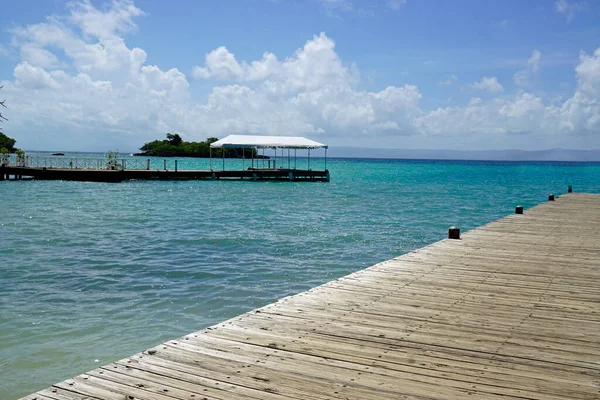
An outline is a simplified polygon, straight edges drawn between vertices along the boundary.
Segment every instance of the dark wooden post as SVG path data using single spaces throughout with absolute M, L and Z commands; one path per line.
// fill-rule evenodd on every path
M 517 206 L 516 205 L 515 213 L 518 214 L 523 214 L 523 206 L 519 206 L 521 205 Z
M 175 172 L 179 171 L 178 170 L 178 160 L 175 160 Z
M 167 162 L 165 158 L 164 160 L 164 169 L 166 172 L 167 168 Z
M 147 170 L 150 170 L 150 159 L 147 159 Z
M 458 227 L 452 226 L 451 226 L 448 231 L 448 238 L 451 239 L 460 239 L 460 230 Z
M 555 198 L 554 194 L 550 194 L 548 198 L 549 201 L 554 201 L 555 199 Z
M 572 187 L 570 184 L 568 187 L 568 193 L 572 193 Z

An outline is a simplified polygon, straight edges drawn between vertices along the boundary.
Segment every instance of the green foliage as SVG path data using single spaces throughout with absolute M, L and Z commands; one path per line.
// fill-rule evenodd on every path
M 5 147 L 1 147 L 0 150 L 0 165 L 4 165 L 8 164 L 10 153 L 10 151 Z
M 122 168 L 122 164 L 118 163 L 119 151 L 117 150 L 115 151 L 109 151 L 106 156 L 107 160 L 106 165 L 107 169 L 113 170 Z
M 210 144 L 217 141 L 217 138 L 212 137 L 200 142 L 188 142 L 184 141 L 179 134 L 168 133 L 165 140 L 156 140 L 146 143 L 140 148 L 141 152 L 135 155 L 151 156 L 170 157 L 178 156 L 183 157 L 191 157 L 208 158 L 211 153 Z M 242 152 L 247 159 L 252 157 L 257 158 L 258 156 L 255 149 L 245 149 L 243 152 L 242 149 L 212 149 L 212 156 L 217 158 L 223 156 L 223 150 L 225 158 L 242 158 Z
M 180 135 L 178 134 L 173 134 L 169 133 L 166 135 L 168 143 L 174 146 L 178 146 L 181 145 L 182 141 L 182 139 Z
M 16 152 L 16 157 L 18 162 L 23 162 L 25 159 L 25 153 L 24 151 L 20 149 L 16 149 L 15 154 Z
M 0 133 L 0 148 L 4 148 L 8 150 L 11 153 L 13 153 L 17 150 L 14 146 L 16 142 L 16 140 L 5 135 L 1 132 Z
M 25 166 L 26 156 L 24 151 L 20 149 L 16 149 L 15 151 L 16 157 L 16 161 L 18 166 Z

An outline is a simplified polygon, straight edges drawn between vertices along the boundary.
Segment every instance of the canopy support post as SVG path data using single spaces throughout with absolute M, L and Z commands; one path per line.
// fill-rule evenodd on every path
M 242 148 L 242 164 L 243 162 L 242 168 L 244 171 L 245 167 L 245 148 Z
M 298 169 L 297 168 L 297 149 L 294 149 L 295 153 L 294 154 L 294 170 Z
M 327 147 L 325 147 L 325 171 L 327 171 Z
M 212 172 L 212 147 L 209 146 L 210 162 L 210 169 Z
M 308 169 L 310 172 L 310 157 L 311 151 L 309 147 L 308 152 Z
M 223 146 L 222 151 L 222 168 L 224 172 L 225 170 L 225 149 Z

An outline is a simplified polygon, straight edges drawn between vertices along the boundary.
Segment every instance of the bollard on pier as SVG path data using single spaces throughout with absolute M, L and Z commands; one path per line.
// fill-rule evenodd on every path
M 460 230 L 458 227 L 452 226 L 451 226 L 448 231 L 448 239 L 460 239 Z
M 523 206 L 519 206 L 521 205 L 517 206 L 516 206 L 515 210 L 515 214 L 523 214 Z

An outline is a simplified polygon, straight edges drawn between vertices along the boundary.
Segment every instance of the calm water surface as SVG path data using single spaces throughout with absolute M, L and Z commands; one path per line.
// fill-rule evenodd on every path
M 600 164 L 469 162 L 336 159 L 327 162 L 333 179 L 330 183 L 204 181 L 194 182 L 127 182 L 115 184 L 50 181 L 0 182 L 0 399 L 13 399 L 157 344 L 207 326 L 443 238 L 451 224 L 468 230 L 513 212 L 515 205 L 531 206 L 546 200 L 549 193 L 563 194 L 570 183 L 576 191 L 600 193 Z

